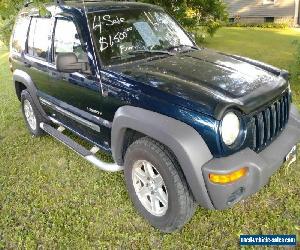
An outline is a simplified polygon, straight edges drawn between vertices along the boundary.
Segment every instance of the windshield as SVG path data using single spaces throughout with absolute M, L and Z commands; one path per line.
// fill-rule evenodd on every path
M 165 53 L 170 49 L 182 46 L 194 46 L 193 42 L 171 17 L 161 10 L 144 10 L 130 9 L 108 12 L 101 12 L 88 14 L 89 23 L 95 40 L 96 48 L 104 65 L 113 65 L 136 60 L 151 56 L 162 55 L 170 55 L 170 53 Z

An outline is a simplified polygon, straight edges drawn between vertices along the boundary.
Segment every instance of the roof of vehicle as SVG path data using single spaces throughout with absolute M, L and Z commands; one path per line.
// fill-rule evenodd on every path
M 96 10 L 102 10 L 121 9 L 125 9 L 132 8 L 136 9 L 145 8 L 160 8 L 160 7 L 153 5 L 144 3 L 127 1 L 84 1 L 85 5 L 86 8 L 88 12 L 92 12 Z M 83 1 L 65 1 L 65 5 L 76 8 L 83 8 Z
M 92 1 L 88 0 L 82 1 L 78 0 L 80 1 L 66 1 L 65 0 L 63 4 L 59 4 L 51 3 L 46 5 L 47 9 L 51 12 L 55 12 L 54 11 L 53 7 L 58 6 L 59 6 L 63 9 L 67 7 L 70 7 L 75 9 L 84 10 L 84 6 L 88 13 L 104 11 L 115 10 L 137 9 L 162 9 L 161 7 L 154 5 L 144 3 L 127 1 Z M 32 5 L 30 5 L 26 8 L 26 12 L 32 12 L 30 13 L 37 11 L 36 6 Z

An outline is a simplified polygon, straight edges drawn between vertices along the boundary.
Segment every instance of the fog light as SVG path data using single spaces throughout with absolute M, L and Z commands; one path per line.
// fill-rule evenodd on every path
M 238 170 L 225 175 L 219 174 L 212 174 L 214 173 L 209 174 L 209 178 L 211 182 L 219 184 L 225 184 L 237 181 L 238 180 L 244 176 L 248 173 L 248 168 L 245 167 Z

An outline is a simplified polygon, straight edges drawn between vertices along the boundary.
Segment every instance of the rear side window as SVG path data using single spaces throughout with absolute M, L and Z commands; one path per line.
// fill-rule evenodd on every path
M 25 51 L 26 45 L 27 35 L 30 22 L 30 18 L 28 17 L 23 17 L 21 16 L 17 19 L 13 35 L 12 42 L 12 51 L 15 52 L 21 53 L 21 52 Z
M 48 48 L 50 36 L 49 36 L 51 29 L 51 20 L 47 18 L 32 18 L 28 39 L 28 54 L 32 56 L 43 60 L 47 60 L 48 54 Z

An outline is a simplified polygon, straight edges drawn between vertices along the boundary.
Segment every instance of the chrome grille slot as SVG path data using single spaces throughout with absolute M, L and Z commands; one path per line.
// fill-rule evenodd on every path
M 271 105 L 271 137 L 272 137 L 276 134 L 277 124 L 276 122 L 277 118 L 275 105 L 273 105 L 275 104 Z
M 262 113 L 264 113 L 264 117 L 265 129 L 265 139 L 266 141 L 270 140 L 271 129 L 270 125 L 271 127 L 270 113 L 270 109 L 268 108 Z
M 276 138 L 282 131 L 287 123 L 289 119 L 290 101 L 289 94 L 285 93 L 282 97 L 264 110 L 254 115 L 251 119 L 250 123 L 252 140 L 250 146 L 254 151 L 258 152 L 262 150 Z
M 265 132 L 264 134 L 265 128 L 263 118 L 263 114 L 262 112 L 257 115 L 257 128 L 258 134 L 257 132 L 258 143 L 257 148 L 260 148 L 264 143 L 264 138 Z
M 285 122 L 284 119 L 285 121 L 284 116 L 285 118 L 284 104 L 283 100 L 281 100 L 279 101 L 280 105 L 280 130 L 281 128 L 281 131 L 284 126 Z
M 284 97 L 285 109 L 285 124 L 288 120 L 289 118 L 289 100 L 288 95 Z
M 280 107 L 278 102 L 275 103 L 276 115 L 276 132 L 277 134 L 280 130 Z

